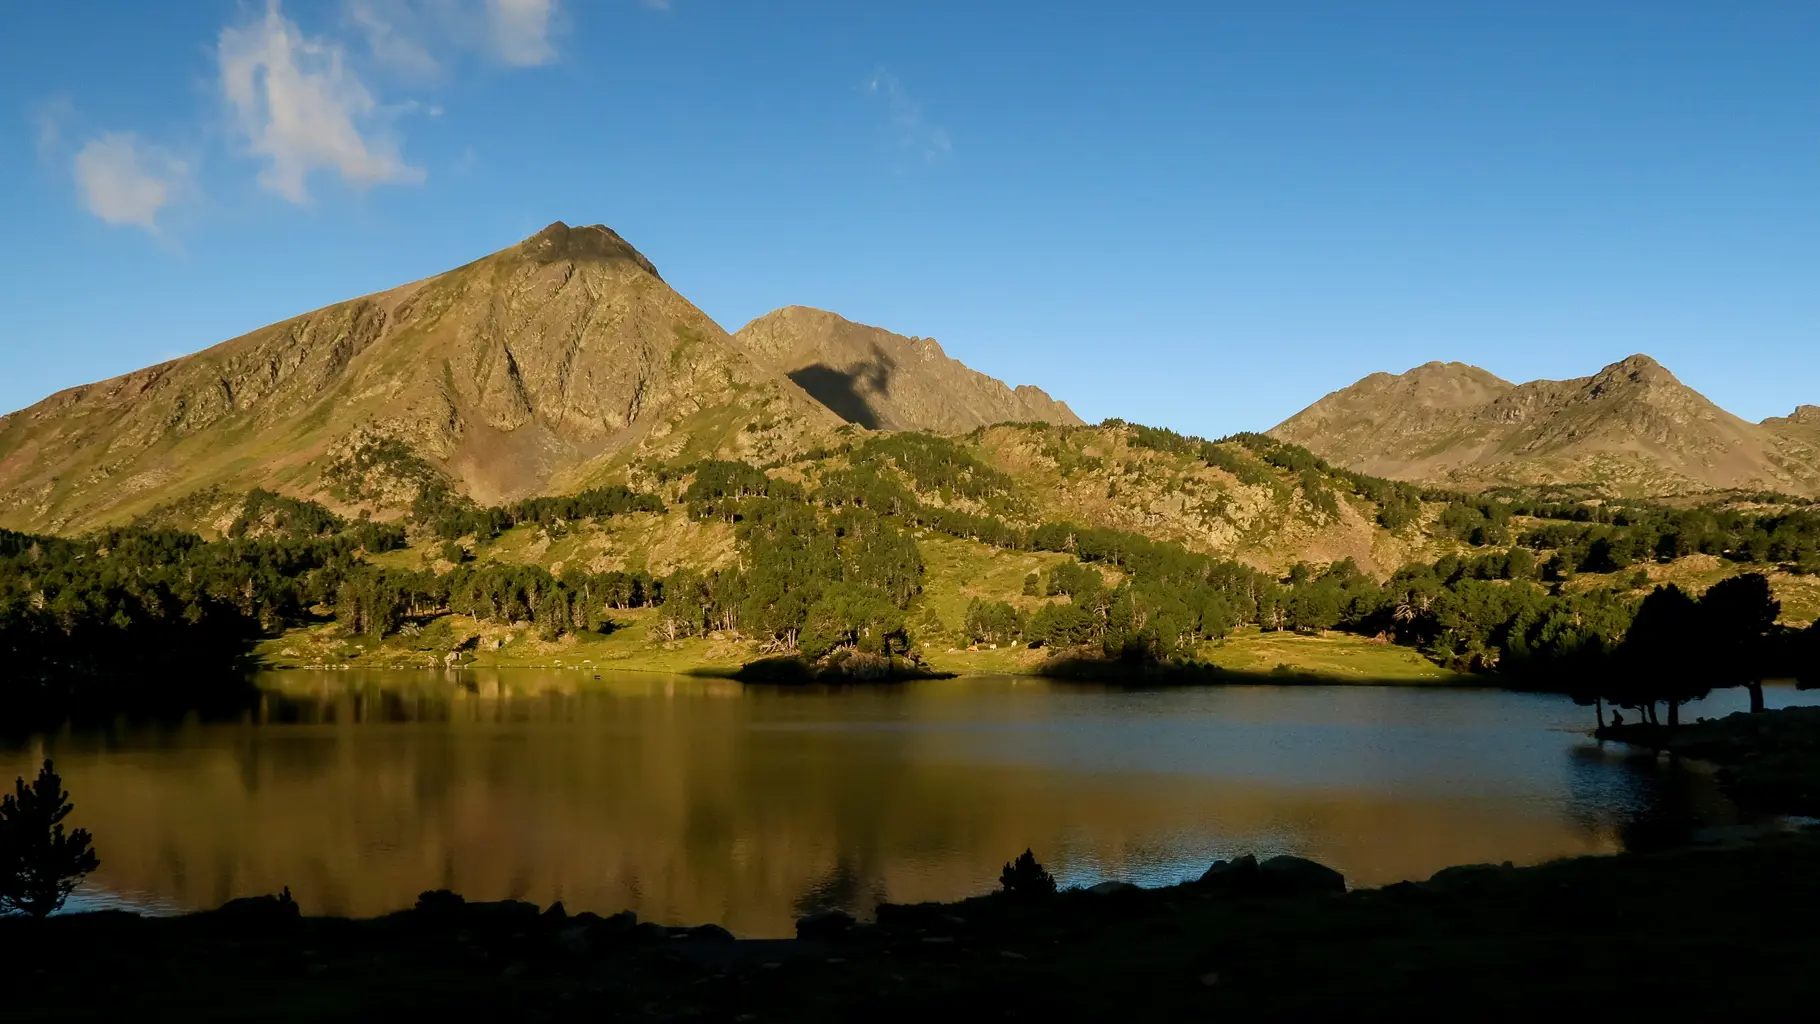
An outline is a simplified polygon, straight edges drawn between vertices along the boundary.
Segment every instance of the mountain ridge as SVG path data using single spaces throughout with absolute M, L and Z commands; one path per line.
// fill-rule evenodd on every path
M 272 486 L 306 495 L 364 490 L 377 483 L 329 478 L 335 465 L 368 472 L 360 454 L 393 441 L 409 450 L 413 473 L 438 472 L 483 503 L 571 485 L 602 475 L 623 451 L 699 449 L 762 459 L 830 436 L 841 422 L 797 386 L 763 371 L 716 323 L 663 282 L 650 261 L 609 228 L 555 223 L 520 243 L 432 277 L 295 316 L 176 360 L 64 391 L 0 419 L 0 522 L 64 529 L 95 525 L 205 486 Z M 675 444 L 685 420 L 688 444 Z
M 1399 374 L 1376 373 L 1323 398 L 1270 430 L 1271 437 L 1301 445 L 1347 468 L 1387 478 L 1475 489 L 1500 485 L 1590 484 L 1617 496 L 1745 489 L 1820 494 L 1820 444 L 1805 442 L 1801 411 L 1782 423 L 1753 424 L 1717 407 L 1650 356 L 1636 353 L 1586 377 L 1515 384 L 1468 364 L 1431 362 Z
M 959 433 L 1001 422 L 1044 422 L 1067 426 L 1083 424 L 1067 405 L 1030 384 L 1011 387 L 948 356 L 934 339 L 906 336 L 856 322 L 829 311 L 793 304 L 754 319 L 734 334 L 734 339 L 767 364 L 771 364 L 849 422 L 873 429 L 924 429 Z
M 605 225 L 574 227 L 559 221 L 511 246 L 432 276 L 302 313 L 173 360 L 62 391 L 0 418 L 0 526 L 68 532 L 119 522 L 203 492 L 267 488 L 339 506 L 403 507 L 426 486 L 445 488 L 486 505 L 624 480 L 635 464 L 724 457 L 763 462 L 830 443 L 844 427 L 962 432 L 1002 421 L 1082 422 L 1065 405 L 1032 386 L 1011 388 L 948 357 L 933 340 L 906 337 L 807 307 L 786 307 L 748 324 L 736 339 L 666 283 L 651 259 Z

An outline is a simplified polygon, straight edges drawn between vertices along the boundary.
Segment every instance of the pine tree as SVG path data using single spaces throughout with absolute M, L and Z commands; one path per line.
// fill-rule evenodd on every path
M 79 828 L 66 833 L 62 822 L 74 808 L 51 761 L 46 759 L 34 784 L 28 787 L 22 777 L 16 780 L 16 793 L 0 799 L 0 910 L 20 912 L 41 918 L 60 908 L 82 878 L 99 867 L 89 831 Z
M 1018 898 L 1032 898 L 1055 894 L 1057 886 L 1054 879 L 1034 857 L 1032 850 L 1028 849 L 1012 863 L 1006 863 L 1001 874 L 1001 884 L 1005 893 Z

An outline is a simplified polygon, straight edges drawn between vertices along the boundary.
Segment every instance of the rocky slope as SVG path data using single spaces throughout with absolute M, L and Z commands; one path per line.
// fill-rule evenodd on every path
M 517 245 L 442 275 L 298 316 L 190 356 L 62 393 L 0 419 L 0 525 L 61 532 L 118 520 L 203 489 L 262 486 L 338 500 L 405 501 L 420 484 L 440 477 L 485 503 L 588 483 L 635 456 L 730 455 L 762 461 L 828 437 L 841 422 L 789 380 L 760 366 L 713 321 L 664 283 L 649 260 L 605 226 L 573 228 L 559 222 Z
M 931 431 L 957 433 L 1000 422 L 1042 422 L 1076 426 L 1082 421 L 1063 403 L 1032 386 L 1010 387 L 947 356 L 934 339 L 901 336 L 879 328 L 851 322 L 831 312 L 791 305 L 750 322 L 733 337 L 756 358 L 790 378 L 848 422 L 875 429 Z
M 1648 356 L 1635 355 L 1582 379 L 1512 384 L 1478 368 L 1458 363 L 1430 363 L 1399 375 L 1377 373 L 1324 398 L 1269 432 L 1280 439 L 1302 445 L 1334 462 L 1373 475 L 1467 487 L 1509 484 L 1587 483 L 1612 494 L 1664 494 L 1719 489 L 1771 490 L 1803 494 L 1820 492 L 1820 413 L 1799 412 L 1793 417 L 1753 424 L 1720 409 Z

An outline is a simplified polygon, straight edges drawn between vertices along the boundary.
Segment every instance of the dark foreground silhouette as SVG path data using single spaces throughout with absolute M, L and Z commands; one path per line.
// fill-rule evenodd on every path
M 1718 764 L 1720 780 L 1731 797 L 1742 805 L 1765 810 L 1809 816 L 1820 815 L 1820 707 L 1791 707 L 1768 712 L 1744 713 L 1672 727 L 1645 723 L 1607 725 L 1598 730 L 1596 736 Z
M 425 1018 L 711 1020 L 738 1021 L 1145 1020 L 1388 1016 L 1463 1019 L 1609 1015 L 1617 1019 L 1752 1019 L 1793 1012 L 1820 995 L 1820 932 L 1810 910 L 1820 903 L 1820 836 L 1789 834 L 1742 845 L 1576 859 L 1529 869 L 1483 866 L 1446 869 L 1427 882 L 1345 893 L 1337 872 L 1295 858 L 1216 865 L 1202 880 L 1154 890 L 1108 882 L 1089 890 L 1049 891 L 1033 858 L 1007 866 L 1005 891 L 952 904 L 882 905 L 873 924 L 829 912 L 802 920 L 797 940 L 736 940 L 715 925 L 679 928 L 512 902 L 470 903 L 446 892 L 427 893 L 415 908 L 371 921 L 305 917 L 287 895 L 232 902 L 218 911 L 155 920 L 116 912 L 0 921 L 0 961 L 10 977 L 5 1019 L 226 1019 Z

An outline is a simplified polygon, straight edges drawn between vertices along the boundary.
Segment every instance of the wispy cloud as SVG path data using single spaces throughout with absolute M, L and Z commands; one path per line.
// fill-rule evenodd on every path
M 267 0 L 220 29 L 215 45 L 218 97 L 238 153 L 256 159 L 258 185 L 292 203 L 307 204 L 320 177 L 336 178 L 356 188 L 424 180 L 425 169 L 405 158 L 398 128 L 406 115 L 441 116 L 433 89 L 469 57 L 512 68 L 546 65 L 559 59 L 555 39 L 567 26 L 562 0 L 340 0 L 340 22 L 306 32 L 287 16 L 280 0 Z M 62 173 L 73 173 L 81 206 L 109 223 L 158 229 L 161 211 L 199 196 L 196 153 L 185 159 L 131 131 L 96 131 L 80 125 L 74 102 L 61 95 L 38 104 L 29 114 L 39 158 Z M 475 164 L 471 146 L 452 166 L 460 174 Z M 417 98 L 398 98 L 398 89 L 431 93 Z
M 864 83 L 864 90 L 885 105 L 893 130 L 895 144 L 904 151 L 914 154 L 926 164 L 934 164 L 945 158 L 952 150 L 952 142 L 946 130 L 926 118 L 921 105 L 907 91 L 899 79 L 883 68 L 879 68 Z
M 156 232 L 158 212 L 179 199 L 189 188 L 190 170 L 186 163 L 160 147 L 147 144 L 130 132 L 108 132 L 87 142 L 73 159 L 73 172 L 83 207 L 105 222 L 116 225 L 134 225 Z
M 432 52 L 435 43 L 426 36 L 422 15 L 406 0 L 344 0 L 344 20 L 364 39 L 373 60 L 393 72 L 415 80 L 426 80 L 436 77 L 442 70 L 442 64 Z
M 221 89 L 250 151 L 267 162 L 257 177 L 262 186 L 297 204 L 309 201 L 307 178 L 318 169 L 331 170 L 356 186 L 422 180 L 424 171 L 405 163 L 389 130 L 388 112 L 382 111 L 364 82 L 348 67 L 343 47 L 332 40 L 306 37 L 283 15 L 278 0 L 270 0 L 262 18 L 222 30 L 217 47 Z
M 66 95 L 59 95 L 36 104 L 32 110 L 30 116 L 34 131 L 36 152 L 40 160 L 54 163 L 64 151 L 65 125 L 75 117 L 76 109 L 72 100 Z
M 514 66 L 537 66 L 552 62 L 557 54 L 550 40 L 553 16 L 556 12 L 556 0 L 487 0 L 491 40 L 494 51 L 500 59 Z
M 374 62 L 392 72 L 420 81 L 433 79 L 447 72 L 450 64 L 466 53 L 479 54 L 511 67 L 531 67 L 552 64 L 559 58 L 554 39 L 563 21 L 560 0 L 343 0 L 344 22 L 362 38 Z

